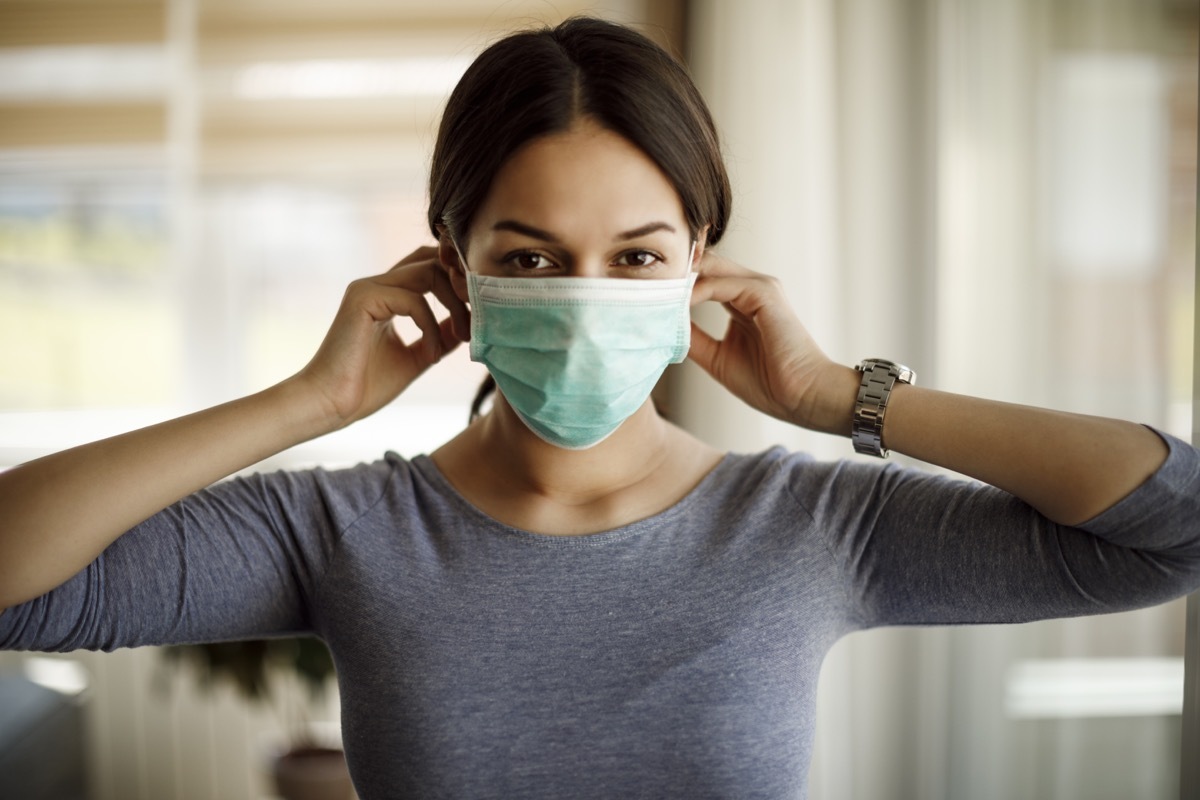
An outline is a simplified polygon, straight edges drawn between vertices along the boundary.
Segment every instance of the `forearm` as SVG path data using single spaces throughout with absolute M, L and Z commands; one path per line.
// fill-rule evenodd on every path
M 36 597 L 65 581 L 97 557 L 118 536 L 175 501 L 260 460 L 331 429 L 326 413 L 295 381 L 288 381 L 265 391 L 194 414 L 41 458 L 0 474 L 0 609 Z
M 896 385 L 885 413 L 883 440 L 887 448 L 989 483 L 1016 495 L 1055 522 L 1078 525 L 1105 510 L 1137 488 L 1163 463 L 1169 450 L 1153 431 L 1131 422 L 1054 411 L 957 395 L 914 386 Z M 850 368 L 840 366 L 827 382 L 831 398 L 826 405 L 833 413 L 825 429 L 848 436 L 860 375 Z
M 384 274 L 350 283 L 333 323 L 314 358 L 296 376 L 264 392 L 179 419 L 46 457 L 0 475 L 0 609 L 38 596 L 75 575 L 124 532 L 183 497 L 282 450 L 365 417 L 390 402 L 421 373 L 468 337 L 470 312 L 443 275 L 436 248 L 423 247 L 413 252 Z M 411 317 L 423 335 L 407 345 L 396 333 L 392 321 L 398 316 Z M 440 324 L 428 303 L 431 295 L 451 312 Z
M 901 384 L 894 388 L 883 421 L 882 439 L 887 448 L 992 484 L 1026 501 L 1052 521 L 1078 525 L 1105 510 L 1135 490 L 1163 464 L 1170 451 L 1153 431 L 1132 423 L 1057 412 L 954 395 Z M 831 362 L 820 350 L 783 299 L 779 283 L 707 251 L 693 294 L 693 303 L 720 302 L 731 314 L 726 336 L 719 340 L 694 325 L 690 357 L 729 390 L 760 411 L 809 429 L 849 437 L 861 377 L 856 370 Z

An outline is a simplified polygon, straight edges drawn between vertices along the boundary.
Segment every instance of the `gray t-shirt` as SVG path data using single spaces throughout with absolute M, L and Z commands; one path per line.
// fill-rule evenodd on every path
M 1056 526 L 1000 490 L 885 464 L 823 463 L 777 448 L 757 455 L 730 455 L 675 507 L 614 531 L 578 537 L 536 535 L 499 524 L 465 502 L 425 456 L 407 461 L 395 455 L 347 470 L 263 474 L 227 481 L 183 500 L 124 535 L 87 569 L 53 592 L 0 615 L 0 646 L 12 649 L 97 649 L 313 632 L 328 642 L 335 656 L 343 708 L 343 732 L 355 785 L 364 800 L 395 797 L 478 798 L 803 798 L 813 735 L 815 689 L 823 656 L 841 635 L 873 626 L 1010 622 L 1117 611 L 1160 603 L 1200 586 L 1200 452 L 1172 438 L 1167 464 L 1134 493 L 1078 530 Z

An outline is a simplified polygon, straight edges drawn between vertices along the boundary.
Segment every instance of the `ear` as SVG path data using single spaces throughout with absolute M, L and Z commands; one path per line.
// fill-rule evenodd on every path
M 468 292 L 466 278 L 466 266 L 462 261 L 456 248 L 449 234 L 443 226 L 438 226 L 439 235 L 438 244 L 438 259 L 441 266 L 448 276 L 457 297 L 465 303 L 468 303 Z

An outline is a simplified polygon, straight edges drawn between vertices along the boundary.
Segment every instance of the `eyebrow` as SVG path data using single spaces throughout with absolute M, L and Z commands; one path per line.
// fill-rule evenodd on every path
M 509 231 L 524 235 L 554 244 L 560 244 L 559 239 L 553 234 L 533 226 L 514 220 L 501 220 L 493 225 L 492 230 L 497 231 Z M 626 241 L 638 238 L 659 231 L 675 232 L 675 228 L 666 222 L 657 221 L 648 223 L 637 228 L 618 234 L 616 238 L 621 241 Z

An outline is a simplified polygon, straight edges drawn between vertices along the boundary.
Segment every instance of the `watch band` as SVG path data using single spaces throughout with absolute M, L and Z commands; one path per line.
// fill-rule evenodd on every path
M 862 375 L 852 423 L 852 441 L 856 452 L 886 458 L 890 452 L 883 447 L 882 434 L 886 410 L 892 389 L 897 381 L 907 384 L 915 384 L 916 376 L 913 370 L 897 363 L 881 359 L 871 358 L 862 361 L 856 368 Z

